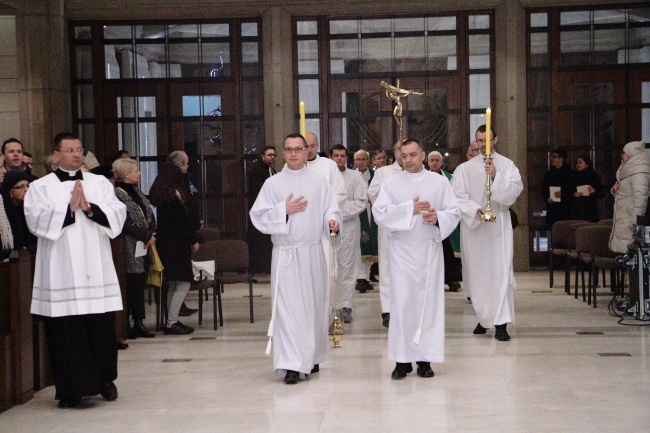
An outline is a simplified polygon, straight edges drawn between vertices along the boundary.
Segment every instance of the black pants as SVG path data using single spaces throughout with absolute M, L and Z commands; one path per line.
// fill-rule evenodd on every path
M 126 277 L 126 283 L 127 303 L 126 307 L 127 317 L 131 317 L 135 320 L 145 320 L 145 311 L 144 290 L 146 286 L 147 273 L 134 274 L 128 273 Z
M 452 245 L 448 237 L 442 241 L 444 263 L 445 277 L 445 283 L 447 284 L 451 282 L 458 282 L 462 281 L 462 270 L 461 259 L 455 257 Z
M 72 398 L 97 395 L 101 392 L 103 382 L 116 380 L 117 376 L 117 346 L 114 325 L 114 312 L 80 315 L 60 317 L 44 317 L 45 332 L 56 391 L 55 399 Z

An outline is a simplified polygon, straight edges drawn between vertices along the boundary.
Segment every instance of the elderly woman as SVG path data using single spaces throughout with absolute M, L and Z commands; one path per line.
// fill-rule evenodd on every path
M 133 339 L 138 337 L 151 338 L 156 335 L 147 330 L 143 322 L 145 318 L 145 310 L 144 293 L 149 265 L 152 259 L 152 253 L 149 247 L 155 243 L 156 223 L 150 203 L 137 186 L 141 176 L 136 160 L 130 159 L 118 159 L 111 165 L 116 179 L 115 190 L 117 198 L 127 206 L 127 216 L 123 230 L 125 237 L 125 252 L 127 272 L 126 282 L 127 304 L 127 317 L 131 316 L 133 320 L 133 326 L 129 328 L 128 338 Z M 147 250 L 143 255 L 138 252 Z
M 609 242 L 609 247 L 613 252 L 626 253 L 633 236 L 633 224 L 637 224 L 637 216 L 645 215 L 650 189 L 650 154 L 645 151 L 644 143 L 640 141 L 627 143 L 624 147 L 622 155 L 622 163 L 617 172 L 617 181 L 611 190 L 615 197 L 613 226 Z
M 2 183 L 4 206 L 11 227 L 13 238 L 13 250 L 27 249 L 32 254 L 36 254 L 37 239 L 29 230 L 26 223 L 23 205 L 25 196 L 29 187 L 29 183 L 30 175 L 23 171 L 10 171 L 5 174 Z

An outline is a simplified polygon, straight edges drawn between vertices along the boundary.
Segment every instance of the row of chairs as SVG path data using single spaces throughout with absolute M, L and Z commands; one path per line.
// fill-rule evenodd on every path
M 213 329 L 217 330 L 217 324 L 223 326 L 223 315 L 222 296 L 225 284 L 248 283 L 250 323 L 254 323 L 253 288 L 253 281 L 249 266 L 249 247 L 245 241 L 220 239 L 219 230 L 205 228 L 200 231 L 203 241 L 198 251 L 192 254 L 192 261 L 197 262 L 212 262 L 214 269 L 214 274 L 210 276 L 201 272 L 191 285 L 190 290 L 198 292 L 199 307 L 198 316 L 198 324 L 201 325 L 203 321 L 203 302 L 208 300 L 208 293 L 212 290 Z M 166 282 L 163 278 L 163 284 L 157 296 L 157 311 L 156 328 L 161 330 L 166 320 L 166 309 L 167 287 Z
M 597 307 L 597 291 L 599 271 L 602 270 L 603 288 L 606 284 L 605 271 L 610 270 L 611 291 L 615 292 L 619 289 L 621 273 L 615 262 L 616 253 L 611 252 L 608 247 L 609 238 L 612 228 L 613 220 L 609 219 L 595 223 L 579 220 L 567 220 L 555 222 L 552 228 L 549 252 L 549 279 L 550 287 L 554 286 L 554 258 L 559 257 L 564 262 L 565 274 L 565 293 L 571 294 L 570 280 L 571 266 L 575 265 L 574 297 L 578 299 L 578 276 L 581 274 L 582 298 L 595 308 Z M 588 275 L 588 281 L 585 285 L 585 270 Z

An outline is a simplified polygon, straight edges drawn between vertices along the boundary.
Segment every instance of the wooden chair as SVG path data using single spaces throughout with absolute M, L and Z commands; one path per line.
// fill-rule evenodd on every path
M 577 291 L 578 279 L 578 259 L 579 255 L 576 248 L 576 231 L 581 227 L 594 224 L 586 221 L 573 223 L 568 225 L 565 232 L 567 249 L 565 275 L 565 292 L 569 295 L 571 294 L 570 285 L 570 271 L 572 262 L 576 262 L 575 286 Z
M 585 285 L 585 268 L 588 272 L 588 284 L 589 300 L 588 304 L 591 304 L 592 279 L 593 269 L 593 263 L 592 242 L 591 237 L 597 224 L 590 224 L 577 227 L 575 233 L 575 250 L 572 254 L 576 261 L 576 275 L 575 292 L 574 297 L 578 299 L 578 271 L 581 275 L 582 287 L 582 294 L 583 302 L 587 300 Z
M 613 219 L 605 219 L 597 222 L 597 224 L 601 225 L 610 226 L 610 227 L 613 226 Z
M 617 293 L 622 289 L 621 284 L 621 279 L 622 271 L 619 266 L 615 263 L 615 258 L 619 255 L 609 249 L 608 244 L 611 231 L 611 227 L 605 226 L 599 226 L 596 230 L 592 232 L 592 240 L 591 251 L 593 255 L 594 277 L 594 296 L 593 307 L 597 308 L 596 291 L 598 270 L 603 270 L 603 288 L 605 285 L 604 270 L 610 270 L 611 291 Z
M 549 253 L 549 282 L 551 289 L 554 284 L 554 257 L 561 257 L 565 263 L 569 263 L 567 258 L 569 251 L 567 234 L 568 228 L 571 224 L 587 222 L 582 220 L 565 220 L 556 222 L 552 225 Z M 567 290 L 569 277 L 568 265 L 565 269 L 565 290 Z

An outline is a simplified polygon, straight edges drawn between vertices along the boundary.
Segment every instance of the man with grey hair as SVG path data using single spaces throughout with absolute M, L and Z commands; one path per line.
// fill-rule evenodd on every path
M 377 241 L 377 226 L 372 219 L 371 204 L 367 200 L 366 209 L 359 215 L 360 221 L 360 237 L 361 255 L 367 260 L 360 260 L 357 272 L 357 282 L 356 289 L 361 293 L 374 289 L 368 280 L 374 277 L 372 270 L 377 264 L 369 264 L 378 253 Z M 354 153 L 354 164 L 368 186 L 374 175 L 374 169 L 370 168 L 370 154 L 365 150 L 361 149 Z
M 52 153 L 47 156 L 45 160 L 45 169 L 48 174 L 53 172 L 57 170 L 58 168 L 59 162 L 58 158 L 56 154 Z

